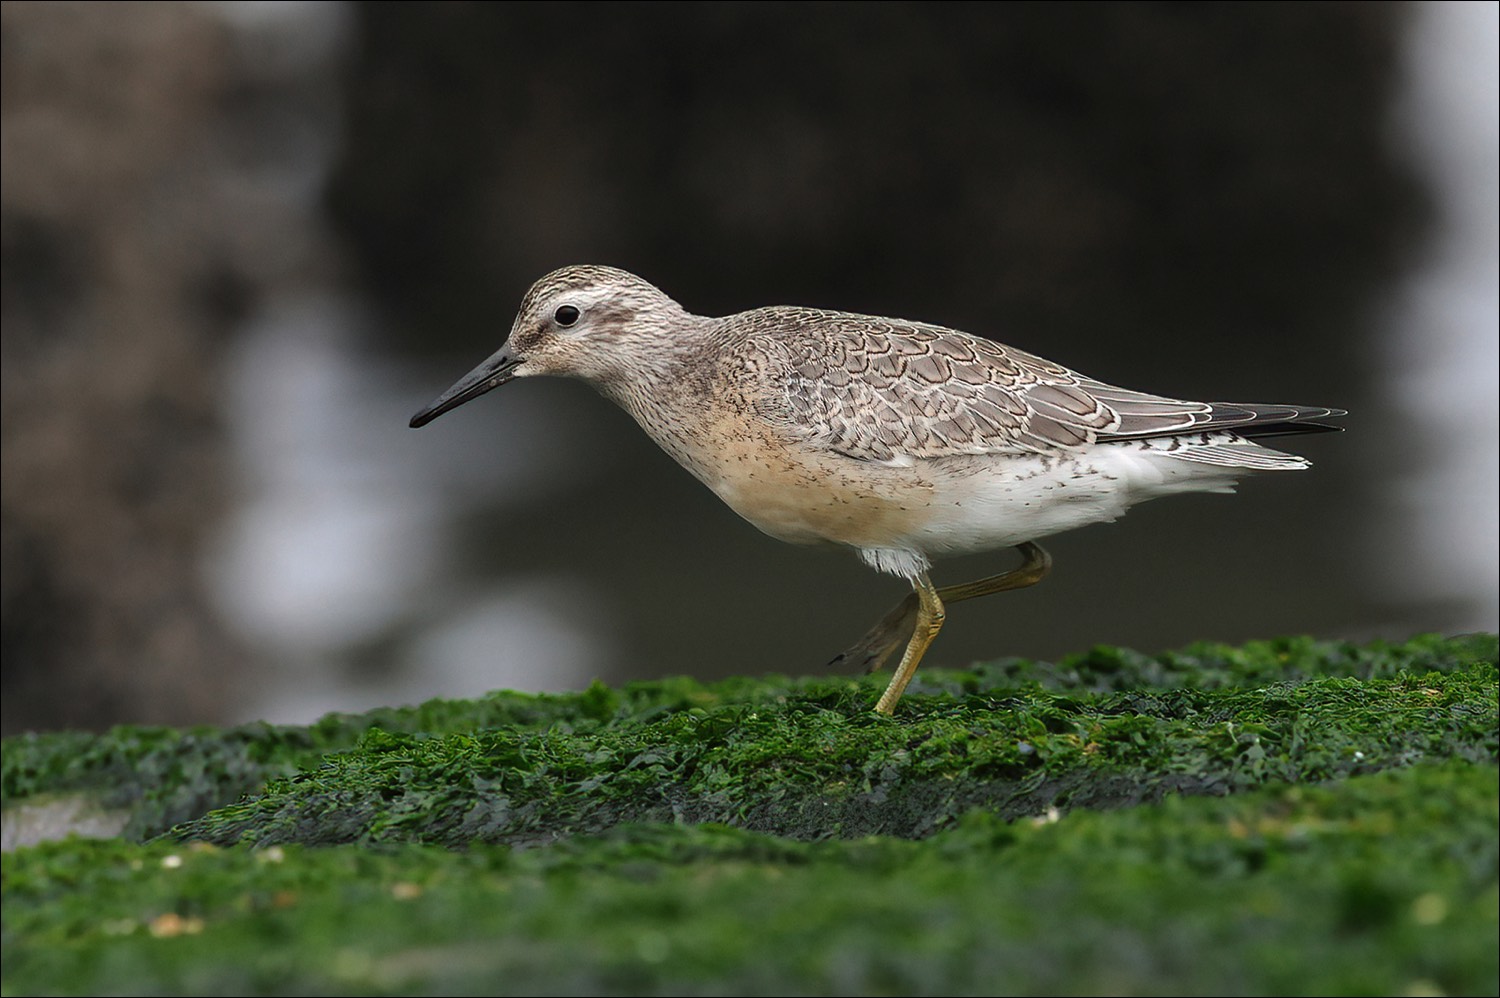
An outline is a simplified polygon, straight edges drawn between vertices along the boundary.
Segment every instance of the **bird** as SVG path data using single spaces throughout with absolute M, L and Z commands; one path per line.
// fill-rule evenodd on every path
M 890 716 L 955 602 L 1035 585 L 1049 572 L 1052 560 L 1038 540 L 1093 523 L 1114 520 L 1136 503 L 1177 493 L 1230 492 L 1245 474 L 1306 469 L 1307 459 L 1262 445 L 1262 438 L 1342 429 L 1324 420 L 1347 415 L 1341 408 L 1188 401 L 1117 387 L 991 339 L 935 324 L 800 306 L 769 306 L 717 318 L 692 314 L 650 282 L 614 266 L 576 265 L 556 269 L 531 285 L 500 348 L 410 419 L 412 429 L 519 377 L 557 376 L 581 379 L 628 413 L 659 446 L 749 523 L 781 541 L 849 548 L 871 568 L 907 580 L 912 592 L 836 660 L 878 670 L 898 647 L 903 653 L 874 711 Z M 971 582 L 937 588 L 928 575 L 935 558 L 1009 548 L 1020 553 L 1019 567 Z

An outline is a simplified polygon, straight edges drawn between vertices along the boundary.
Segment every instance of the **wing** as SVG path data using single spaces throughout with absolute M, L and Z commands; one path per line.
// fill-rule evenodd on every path
M 1182 401 L 1119 388 L 1089 378 L 1037 356 L 955 330 L 904 321 L 808 309 L 764 309 L 756 315 L 755 352 L 769 361 L 767 372 L 781 387 L 771 418 L 808 441 L 857 459 L 888 462 L 969 454 L 1041 453 L 1080 448 L 1098 441 L 1156 437 L 1229 428 L 1248 436 L 1334 428 L 1308 421 L 1341 413 L 1333 409 Z

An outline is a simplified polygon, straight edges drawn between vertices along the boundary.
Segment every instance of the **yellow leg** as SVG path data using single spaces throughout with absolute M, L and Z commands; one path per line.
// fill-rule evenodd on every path
M 941 628 L 945 618 L 944 606 L 938 592 L 932 585 L 925 572 L 914 581 L 914 591 L 918 604 L 915 623 L 911 637 L 890 683 L 875 707 L 876 712 L 892 715 L 895 706 L 914 674 L 925 652 Z
M 849 662 L 864 666 L 867 673 L 877 671 L 904 640 L 908 642 L 913 635 L 919 609 L 919 594 L 916 590 L 890 611 L 854 645 L 831 661 L 830 666 Z M 1037 544 L 1028 542 L 1015 547 L 1025 561 L 1013 570 L 971 582 L 939 588 L 936 593 L 939 603 L 947 604 L 997 592 L 1025 588 L 1035 584 L 1045 577 L 1051 567 L 1051 556 Z
M 1050 571 L 1052 564 L 1051 556 L 1042 548 L 1033 542 L 1026 542 L 1015 548 L 1024 558 L 1023 564 L 1010 571 L 971 582 L 941 588 L 937 591 L 945 603 L 961 601 L 1002 591 L 1009 591 L 1029 587 L 1041 581 Z

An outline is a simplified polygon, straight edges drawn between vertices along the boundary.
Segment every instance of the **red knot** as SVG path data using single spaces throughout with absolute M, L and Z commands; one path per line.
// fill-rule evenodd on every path
M 1323 407 L 1184 401 L 1111 386 L 1037 356 L 968 333 L 925 323 L 800 307 L 772 306 L 720 318 L 693 315 L 644 279 L 608 266 L 571 266 L 554 271 L 531 286 L 501 348 L 410 420 L 414 428 L 519 376 L 551 375 L 581 378 L 628 412 L 661 447 L 751 524 L 782 541 L 851 547 L 872 568 L 907 579 L 914 591 L 837 660 L 879 668 L 898 646 L 905 651 L 875 710 L 890 715 L 945 618 L 944 604 L 1033 585 L 1047 573 L 1051 559 L 1035 541 L 1066 530 L 1115 519 L 1136 503 L 1180 492 L 1229 492 L 1246 473 L 1304 469 L 1305 458 L 1264 447 L 1258 438 L 1338 429 L 1320 421 L 1346 413 Z M 934 558 L 1015 546 L 1024 561 L 1012 570 L 967 584 L 936 588 L 927 575 Z

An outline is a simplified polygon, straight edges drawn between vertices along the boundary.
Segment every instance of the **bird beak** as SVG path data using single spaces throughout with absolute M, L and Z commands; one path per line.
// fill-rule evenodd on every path
M 474 399 L 515 378 L 515 370 L 523 361 L 511 354 L 506 344 L 427 406 L 414 415 L 409 424 L 411 428 L 419 428 L 446 412 Z

